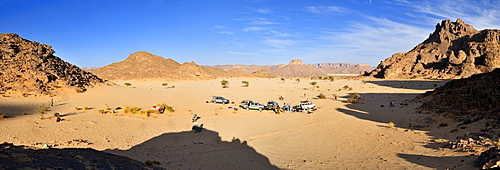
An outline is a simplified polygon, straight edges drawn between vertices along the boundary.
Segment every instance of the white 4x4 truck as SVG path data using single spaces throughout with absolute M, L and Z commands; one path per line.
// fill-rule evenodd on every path
M 304 110 L 313 109 L 315 108 L 315 104 L 311 103 L 313 102 L 305 101 L 301 101 L 298 105 L 300 108 Z

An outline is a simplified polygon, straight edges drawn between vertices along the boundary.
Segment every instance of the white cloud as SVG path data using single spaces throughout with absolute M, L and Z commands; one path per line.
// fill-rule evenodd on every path
M 272 11 L 266 8 L 259 8 L 255 10 L 256 12 L 264 14 L 269 13 Z
M 223 29 L 227 27 L 223 26 L 214 26 L 214 28 L 219 29 Z
M 234 33 L 230 31 L 221 31 L 217 33 L 219 34 L 223 34 L 230 35 L 234 35 Z
M 500 28 L 500 1 L 483 1 L 461 0 L 445 0 L 441 1 L 418 1 L 411 4 L 398 4 L 409 8 L 413 11 L 412 15 L 415 15 L 415 18 L 420 19 L 425 18 L 428 22 L 432 22 L 437 23 L 444 19 L 448 19 L 454 21 L 458 18 L 461 18 L 465 23 L 474 26 L 477 30 L 488 29 L 496 29 Z
M 281 48 L 285 48 L 285 47 L 293 45 L 297 43 L 298 42 L 293 40 L 287 39 L 283 39 L 285 40 L 280 39 L 276 39 L 266 38 L 263 43 L 270 46 L 275 47 Z
M 246 27 L 248 28 L 244 28 L 243 31 L 261 31 L 266 30 L 269 28 L 261 27 Z
M 333 6 L 307 6 L 309 7 L 305 7 L 304 11 L 314 13 L 322 14 L 326 14 L 335 12 L 337 12 L 335 13 L 342 12 L 346 11 L 346 9 L 341 7 Z
M 237 52 L 227 51 L 226 53 L 230 54 L 241 55 L 257 55 L 257 53 L 245 53 Z

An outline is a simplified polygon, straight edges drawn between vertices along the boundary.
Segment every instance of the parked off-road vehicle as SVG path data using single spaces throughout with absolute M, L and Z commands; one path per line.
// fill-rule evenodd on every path
M 209 102 L 213 103 L 217 103 L 228 104 L 230 101 L 229 100 L 224 98 L 225 97 L 217 96 L 212 96 L 212 100 Z

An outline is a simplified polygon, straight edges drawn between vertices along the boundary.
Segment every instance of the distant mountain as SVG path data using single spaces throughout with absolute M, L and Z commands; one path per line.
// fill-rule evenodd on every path
M 391 57 L 380 63 L 374 71 L 368 74 L 377 78 L 398 79 L 430 78 L 445 79 L 451 79 L 468 77 L 474 74 L 490 72 L 496 68 L 500 68 L 500 30 L 487 30 L 478 31 L 470 25 L 466 24 L 458 18 L 456 22 L 452 22 L 449 20 L 443 20 L 441 24 L 437 24 L 434 32 L 422 43 L 418 45 L 408 52 L 395 54 Z
M 193 62 L 181 64 L 171 59 L 168 59 L 142 51 L 131 54 L 128 58 L 123 61 L 99 68 L 96 69 L 91 72 L 101 77 L 111 80 L 153 80 L 157 79 L 166 80 L 205 80 L 218 78 L 231 77 L 274 77 L 274 75 L 261 72 L 250 74 L 245 73 L 240 70 L 235 70 L 225 71 L 224 69 L 201 66 Z
M 225 70 L 235 69 L 239 69 L 247 73 L 253 72 L 257 70 L 269 70 L 273 74 L 278 76 L 297 77 L 320 76 L 325 76 L 329 74 L 359 74 L 362 72 L 366 72 L 371 71 L 375 68 L 366 64 L 361 64 L 339 63 L 327 63 L 309 64 L 305 64 L 300 60 L 291 60 L 288 65 L 280 64 L 282 65 L 266 65 L 262 66 L 254 65 L 219 65 L 211 66 L 217 68 L 221 68 Z
M 80 92 L 86 91 L 88 87 L 104 82 L 102 79 L 88 72 L 82 70 L 76 66 L 66 62 L 60 58 L 53 55 L 55 52 L 50 45 L 43 44 L 25 39 L 16 34 L 8 33 L 4 34 L 0 34 L 0 93 L 20 93 L 24 95 L 53 95 L 57 93 L 57 89 L 62 88 L 70 88 Z

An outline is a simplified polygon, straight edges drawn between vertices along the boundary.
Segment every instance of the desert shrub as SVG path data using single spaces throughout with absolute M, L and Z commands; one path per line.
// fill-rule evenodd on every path
M 326 96 L 322 93 L 320 93 L 317 97 L 320 99 L 326 99 Z
M 439 124 L 440 127 L 444 127 L 448 126 L 448 123 L 447 122 L 443 122 Z
M 139 108 L 135 106 L 134 106 L 130 108 L 130 112 L 133 114 L 137 114 L 140 113 L 140 108 Z
M 83 107 L 84 110 L 90 110 L 90 107 L 84 106 L 86 107 Z
M 334 77 L 333 76 L 329 76 L 328 79 L 331 81 L 329 82 L 333 82 L 334 81 Z
M 285 78 L 280 78 L 283 84 L 285 82 Z
M 170 112 L 171 113 L 175 111 L 172 107 L 168 106 L 167 108 L 166 106 L 166 110 Z
M 362 83 L 365 84 L 368 82 L 366 80 L 362 80 Z
M 300 83 L 300 79 L 296 79 L 294 80 L 298 83 Z
M 28 113 L 27 112 L 23 112 L 23 115 L 28 115 Z
M 169 83 L 162 83 L 162 86 L 166 87 L 168 84 Z
M 76 110 L 80 110 L 80 108 L 78 107 L 73 108 Z
M 125 83 L 123 84 L 128 87 L 132 85 L 133 84 L 127 82 Z
M 346 84 L 343 88 L 344 90 L 348 90 L 350 87 L 347 85 Z
M 107 107 L 106 110 L 111 110 L 111 108 L 109 107 Z
M 0 120 L 7 117 L 6 114 L 0 114 Z
M 354 104 L 359 102 L 359 99 L 361 99 L 361 96 L 357 93 L 352 93 L 350 98 L 347 99 L 347 102 L 352 103 Z
M 105 110 L 104 109 L 100 109 L 98 112 L 102 114 L 106 113 L 105 112 Z
M 446 139 L 437 139 L 433 141 L 440 144 L 448 142 Z
M 227 88 L 230 86 L 228 84 L 230 83 L 228 81 L 223 79 L 221 82 L 222 88 Z
M 59 113 L 54 113 L 54 116 L 58 118 L 61 117 Z
M 392 128 L 396 126 L 395 125 L 393 122 L 389 122 L 387 126 L 388 128 Z
M 313 92 L 314 90 L 314 89 L 317 84 L 318 83 L 314 81 L 309 84 L 313 86 Z
M 242 82 L 244 85 L 244 87 L 249 87 L 249 81 L 242 81 Z
M 130 107 L 126 106 L 125 105 L 124 109 L 123 109 L 125 114 L 127 114 L 131 112 L 131 111 Z
M 154 109 L 151 109 L 146 112 L 148 113 L 155 113 L 159 114 L 159 111 Z
M 151 166 L 154 164 L 158 165 L 162 164 L 158 161 L 154 161 L 147 160 L 146 159 L 145 164 Z
M 39 112 L 41 116 L 40 120 L 41 118 L 43 120 L 44 117 L 44 113 L 45 115 L 46 113 L 50 108 L 50 106 L 46 105 L 41 105 L 40 108 Z
M 359 102 L 359 99 L 352 98 L 348 98 L 347 101 L 347 102 L 352 103 L 354 104 Z
M 348 90 L 352 90 L 354 88 L 350 87 L 349 88 Z

